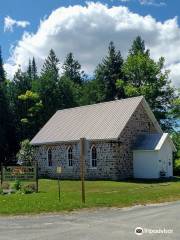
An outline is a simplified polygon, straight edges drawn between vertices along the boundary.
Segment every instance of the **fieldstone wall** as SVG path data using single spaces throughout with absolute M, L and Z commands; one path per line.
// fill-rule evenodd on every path
M 85 175 L 86 179 L 111 179 L 115 180 L 134 176 L 133 175 L 133 145 L 135 141 L 139 134 L 150 132 L 150 133 L 157 132 L 153 125 L 153 124 L 147 115 L 142 105 L 139 105 L 126 126 L 122 132 L 119 138 L 119 142 L 104 142 L 86 142 L 85 151 Z M 57 166 L 62 166 L 62 171 L 61 178 L 68 179 L 80 179 L 80 146 L 79 142 L 75 142 L 70 144 L 50 145 L 45 145 L 36 147 L 36 151 L 35 158 L 38 162 L 39 168 L 39 172 L 40 176 L 44 176 L 53 178 L 57 178 L 56 170 Z M 92 169 L 91 164 L 91 149 L 92 145 L 95 145 L 97 150 L 97 167 Z M 72 146 L 73 156 L 73 166 L 71 167 L 68 166 L 68 162 L 67 151 L 69 146 Z M 48 167 L 47 152 L 50 147 L 52 151 L 52 166 Z
M 124 178 L 133 177 L 133 146 L 137 138 L 140 134 L 147 133 L 156 133 L 157 131 L 154 126 L 154 125 L 150 119 L 145 111 L 143 106 L 140 104 L 134 113 L 126 126 L 120 135 L 119 139 L 120 143 L 120 147 L 116 147 L 116 159 L 117 169 L 116 167 L 117 172 L 116 173 L 117 179 Z
M 39 170 L 39 175 L 46 177 L 57 178 L 56 170 L 57 166 L 62 166 L 62 171 L 61 178 L 66 179 L 80 179 L 80 145 L 77 141 L 77 143 L 68 144 L 54 145 L 46 145 L 35 147 L 35 158 L 38 162 Z M 86 141 L 85 152 L 85 175 L 86 179 L 116 179 L 115 173 L 116 163 L 114 160 L 116 158 L 113 144 L 104 142 L 90 142 Z M 93 168 L 91 165 L 91 148 L 92 144 L 96 146 L 97 154 L 97 167 Z M 71 167 L 68 166 L 68 147 L 71 146 L 73 151 L 73 166 Z M 48 166 L 47 152 L 50 147 L 52 151 L 52 166 Z

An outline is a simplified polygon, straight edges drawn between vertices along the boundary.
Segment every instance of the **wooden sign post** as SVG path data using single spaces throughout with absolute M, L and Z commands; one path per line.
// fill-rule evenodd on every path
M 59 165 L 59 167 L 57 167 L 56 171 L 58 175 L 58 190 L 59 202 L 60 200 L 60 175 L 62 171 L 62 169 Z
M 82 198 L 82 202 L 85 203 L 85 182 L 84 178 L 85 172 L 84 174 L 85 168 L 85 138 L 81 138 L 80 141 L 80 168 L 81 182 Z

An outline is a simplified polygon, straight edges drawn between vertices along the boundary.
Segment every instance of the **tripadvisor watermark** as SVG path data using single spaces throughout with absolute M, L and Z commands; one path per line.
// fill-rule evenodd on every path
M 173 233 L 173 229 L 160 228 L 154 229 L 146 228 L 138 227 L 136 228 L 135 229 L 135 233 L 136 235 L 151 234 L 171 234 Z

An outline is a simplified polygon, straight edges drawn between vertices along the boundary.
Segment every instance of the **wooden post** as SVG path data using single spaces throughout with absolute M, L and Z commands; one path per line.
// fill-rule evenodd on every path
M 56 172 L 58 175 L 58 189 L 59 203 L 61 199 L 60 196 L 61 198 L 60 189 L 61 191 L 60 184 L 60 175 L 62 171 L 62 170 L 61 166 L 60 166 L 56 168 Z
M 80 168 L 81 182 L 82 198 L 82 202 L 85 203 L 85 184 L 84 177 L 85 173 L 84 175 L 85 165 L 85 138 L 81 138 L 80 141 Z
M 60 201 L 60 174 L 58 174 L 58 191 L 59 203 Z

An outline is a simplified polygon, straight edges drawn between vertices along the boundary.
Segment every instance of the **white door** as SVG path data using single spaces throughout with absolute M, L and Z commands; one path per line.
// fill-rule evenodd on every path
M 159 167 L 160 173 L 160 177 L 166 177 L 167 176 L 168 168 L 166 167 L 168 167 L 166 163 L 167 162 L 166 159 L 161 159 L 160 161 L 159 159 L 159 163 L 160 169 Z M 164 172 L 165 174 L 166 175 L 163 174 Z
M 167 165 L 168 172 L 167 170 L 168 176 L 168 177 L 172 177 L 173 175 L 173 168 L 172 157 L 172 153 L 167 160 L 168 160 L 167 163 L 168 167 Z

